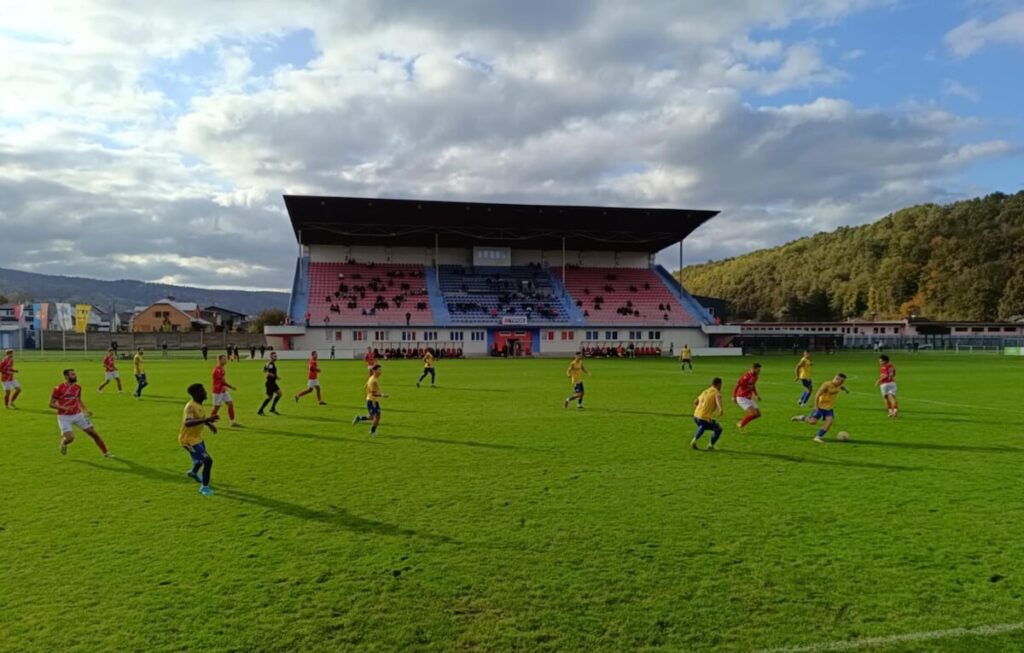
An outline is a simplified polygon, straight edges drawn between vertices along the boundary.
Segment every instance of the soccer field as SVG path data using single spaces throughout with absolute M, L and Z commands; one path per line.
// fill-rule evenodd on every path
M 673 360 L 588 360 L 586 410 L 564 409 L 566 360 L 438 361 L 438 389 L 415 388 L 419 362 L 384 362 L 383 419 L 377 438 L 350 420 L 364 409 L 362 362 L 322 362 L 326 407 L 306 397 L 296 406 L 290 396 L 305 386 L 305 362 L 281 362 L 283 416 L 256 417 L 262 393 L 261 362 L 242 361 L 227 368 L 243 427 L 206 436 L 213 459 L 213 497 L 201 497 L 176 438 L 189 382 L 209 383 L 213 360 L 148 360 L 149 387 L 140 402 L 131 397 L 130 363 L 120 362 L 127 392 L 97 395 L 102 356 L 74 362 L 95 424 L 117 458 L 104 459 L 89 438 L 79 434 L 66 457 L 59 456 L 56 418 L 45 406 L 66 362 L 20 360 L 20 411 L 0 411 L 0 651 L 672 650 L 677 651 L 1024 651 L 1024 486 L 1021 482 L 1024 358 L 894 353 L 902 415 L 892 423 L 876 388 L 877 360 L 867 353 L 815 357 L 815 385 L 843 370 L 852 393 L 838 398 L 836 423 L 825 446 L 811 442 L 815 428 L 791 421 L 802 388 L 792 378 L 797 357 L 764 356 L 760 387 L 764 417 L 738 434 L 739 408 L 728 402 L 719 452 L 691 451 L 692 401 L 716 374 L 724 378 L 724 395 L 753 359 L 697 359 L 695 373 L 681 373 Z M 851 442 L 836 443 L 837 431 L 850 431 Z

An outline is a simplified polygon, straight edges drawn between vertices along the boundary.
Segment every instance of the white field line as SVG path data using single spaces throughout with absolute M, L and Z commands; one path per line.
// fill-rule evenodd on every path
M 851 651 L 900 643 L 932 641 L 968 637 L 989 637 L 1010 633 L 1024 631 L 1024 622 L 981 626 L 971 628 L 959 628 L 882 636 L 842 641 L 824 642 L 813 644 L 760 650 L 758 653 L 812 653 L 842 651 Z

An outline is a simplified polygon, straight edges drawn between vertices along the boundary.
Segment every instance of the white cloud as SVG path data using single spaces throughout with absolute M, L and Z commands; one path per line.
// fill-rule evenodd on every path
M 982 99 L 977 90 L 962 83 L 956 80 L 946 78 L 943 82 L 942 94 L 946 96 L 961 98 L 973 103 L 977 103 Z
M 851 49 L 843 52 L 840 57 L 842 61 L 847 62 L 855 61 L 860 59 L 867 53 L 863 50 L 859 49 Z
M 968 56 L 989 45 L 998 44 L 1024 45 L 1024 9 L 1019 9 L 987 22 L 973 19 L 961 24 L 946 34 L 945 41 L 948 47 L 957 55 L 963 57 Z
M 638 6 L 608 1 L 485 3 L 463 0 L 425 4 L 402 0 L 276 3 L 253 0 L 245 12 L 217 3 L 184 0 L 132 11 L 115 2 L 26 3 L 5 20 L 5 28 L 34 38 L 0 38 L 0 220 L 0 260 L 15 267 L 110 277 L 172 278 L 183 283 L 288 288 L 294 261 L 293 237 L 279 197 L 284 192 L 721 208 L 724 216 L 696 234 L 691 251 L 706 256 L 730 253 L 849 221 L 863 221 L 901 204 L 941 196 L 943 180 L 977 158 L 1006 155 L 1008 143 L 964 143 L 962 118 L 928 107 L 892 112 L 869 110 L 827 95 L 844 76 L 815 42 L 774 39 L 772 31 L 801 21 L 821 25 L 888 0 L 743 0 L 718 4 L 695 0 L 655 0 Z M 309 30 L 316 52 L 309 64 L 266 64 L 265 47 L 298 29 Z M 775 106 L 770 98 L 793 89 L 808 91 L 815 100 Z

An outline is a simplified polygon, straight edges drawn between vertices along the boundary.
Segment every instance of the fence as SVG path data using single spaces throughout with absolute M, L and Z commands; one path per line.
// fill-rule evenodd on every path
M 143 333 L 123 333 L 89 332 L 84 334 L 58 331 L 42 331 L 42 349 L 49 351 L 105 351 L 115 343 L 118 351 L 134 351 L 141 347 L 147 350 L 162 350 L 165 343 L 169 351 L 186 350 L 199 350 L 205 345 L 212 351 L 222 350 L 230 346 L 245 349 L 266 344 L 263 334 L 224 332 L 213 333 L 195 332 Z

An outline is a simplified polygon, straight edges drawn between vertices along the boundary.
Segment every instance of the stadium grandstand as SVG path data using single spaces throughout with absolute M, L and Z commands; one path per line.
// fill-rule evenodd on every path
M 428 346 L 445 355 L 563 355 L 578 350 L 624 349 L 631 355 L 664 355 L 686 344 L 698 351 L 716 343 L 716 336 L 739 331 L 719 324 L 654 257 L 660 251 L 679 244 L 694 230 L 716 215 L 716 211 L 509 204 L 302 196 L 284 196 L 299 249 L 286 326 L 266 327 L 267 338 L 281 351 L 335 347 L 343 357 L 360 355 L 367 347 L 414 356 Z

